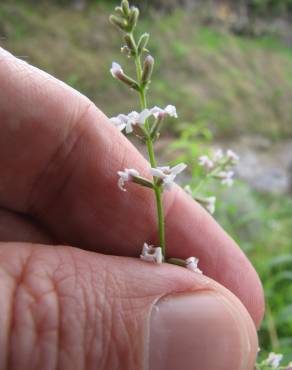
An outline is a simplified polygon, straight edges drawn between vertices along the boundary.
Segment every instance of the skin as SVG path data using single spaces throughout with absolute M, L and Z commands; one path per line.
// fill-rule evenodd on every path
M 212 291 L 224 297 L 234 312 L 237 325 L 247 331 L 251 346 L 245 368 L 251 370 L 257 348 L 254 325 L 260 325 L 264 310 L 262 287 L 253 267 L 236 244 L 205 211 L 178 187 L 164 194 L 168 256 L 183 258 L 196 255 L 200 260 L 200 268 L 205 272 L 203 277 L 178 267 L 169 265 L 155 266 L 136 259 L 144 242 L 157 243 L 156 209 L 152 192 L 134 184 L 126 184 L 128 192 L 122 193 L 117 186 L 117 171 L 126 168 L 136 168 L 147 177 L 148 163 L 124 136 L 109 124 L 107 117 L 87 98 L 54 78 L 1 50 L 0 55 L 0 249 L 0 326 L 0 369 L 87 369 L 142 369 L 148 366 L 145 344 L 148 337 L 149 316 L 155 302 L 163 297 L 184 292 Z M 246 351 L 243 346 L 233 355 L 235 363 L 239 352 Z

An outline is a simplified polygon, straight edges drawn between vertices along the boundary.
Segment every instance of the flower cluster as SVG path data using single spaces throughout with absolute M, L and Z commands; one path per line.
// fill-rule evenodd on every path
M 116 14 L 110 17 L 111 21 L 122 33 L 125 44 L 122 46 L 121 51 L 129 57 L 134 59 L 136 68 L 136 76 L 133 78 L 127 74 L 119 63 L 113 61 L 110 71 L 111 75 L 120 82 L 132 90 L 138 92 L 141 105 L 141 112 L 133 111 L 128 114 L 120 114 L 109 119 L 110 123 L 120 131 L 126 134 L 133 134 L 144 141 L 147 147 L 150 163 L 149 178 L 142 177 L 137 169 L 127 168 L 118 172 L 118 186 L 124 193 L 126 190 L 125 184 L 131 182 L 154 190 L 157 209 L 159 236 L 160 242 L 160 246 L 155 246 L 144 243 L 140 258 L 145 261 L 159 264 L 165 261 L 183 266 L 194 272 L 202 273 L 198 267 L 198 259 L 194 257 L 184 260 L 170 258 L 166 259 L 166 253 L 163 209 L 162 200 L 162 192 L 171 190 L 175 181 L 177 176 L 187 167 L 185 163 L 180 163 L 172 167 L 168 166 L 161 166 L 157 164 L 153 144 L 159 137 L 162 124 L 167 117 L 178 118 L 177 111 L 174 105 L 167 105 L 163 108 L 156 106 L 152 108 L 148 108 L 146 102 L 146 92 L 148 91 L 154 65 L 154 59 L 149 53 L 146 47 L 149 39 L 149 34 L 145 33 L 140 36 L 139 40 L 136 40 L 134 33 L 139 15 L 139 11 L 135 6 L 130 7 L 127 0 L 122 0 L 120 6 L 115 8 Z M 144 53 L 148 53 L 142 63 L 141 59 Z M 210 211 L 212 211 L 212 207 L 210 202 Z
M 271 352 L 266 360 L 264 361 L 267 366 L 270 366 L 275 369 L 276 368 L 278 368 L 283 358 L 283 355 L 281 354 L 277 354 L 273 352 Z
M 269 353 L 268 357 L 260 363 L 257 363 L 255 369 L 260 370 L 278 369 L 279 370 L 292 370 L 292 362 L 291 362 L 286 366 L 280 366 L 280 364 L 283 358 L 283 355 L 281 354 L 277 354 L 273 352 Z
M 168 166 L 152 168 L 150 170 L 150 174 L 153 176 L 154 180 L 153 182 L 141 176 L 137 170 L 133 169 L 126 169 L 123 171 L 118 171 L 119 178 L 118 183 L 119 188 L 123 191 L 127 191 L 124 186 L 126 182 L 133 182 L 140 185 L 151 188 L 154 188 L 155 186 L 159 187 L 163 190 L 170 191 L 174 183 L 175 177 L 187 167 L 183 162 L 171 168 Z
M 172 105 L 168 105 L 163 109 L 156 106 L 151 109 L 144 109 L 139 113 L 135 111 L 130 112 L 128 115 L 123 114 L 119 114 L 118 116 L 110 118 L 110 122 L 117 128 L 121 131 L 125 130 L 126 133 L 129 134 L 133 132 L 138 136 L 143 138 L 147 137 L 147 128 L 145 128 L 145 124 L 148 118 L 152 116 L 156 119 L 152 127 L 152 131 L 157 131 L 156 126 L 161 124 L 161 121 L 167 116 L 177 118 L 176 107 Z
M 165 239 L 164 218 L 162 199 L 165 191 L 171 191 L 177 176 L 186 169 L 186 164 L 180 163 L 172 167 L 159 165 L 155 156 L 154 143 L 159 138 L 162 125 L 166 118 L 178 118 L 176 107 L 168 104 L 164 109 L 156 106 L 150 109 L 147 105 L 147 95 L 151 81 L 155 61 L 147 48 L 149 37 L 149 33 L 144 33 L 136 40 L 135 31 L 139 16 L 139 9 L 129 5 L 128 0 L 121 0 L 121 5 L 115 8 L 115 14 L 110 17 L 110 21 L 122 32 L 123 42 L 121 50 L 129 59 L 133 58 L 136 69 L 136 74 L 133 78 L 127 74 L 119 63 L 113 62 L 109 72 L 114 78 L 139 95 L 140 108 L 127 114 L 120 114 L 109 119 L 110 123 L 118 130 L 127 134 L 133 134 L 142 140 L 146 145 L 149 157 L 150 167 L 147 172 L 147 178 L 142 176 L 137 169 L 129 168 L 117 172 L 118 176 L 118 186 L 123 192 L 127 192 L 126 184 L 130 182 L 151 189 L 155 196 L 159 236 L 159 245 L 144 243 L 140 256 L 141 260 L 149 263 L 160 264 L 166 262 L 184 267 L 190 271 L 199 274 L 203 272 L 198 268 L 199 259 L 195 257 L 184 259 L 175 258 L 167 256 Z M 224 151 L 219 149 L 210 156 L 204 155 L 199 157 L 198 164 L 201 168 L 203 173 L 200 180 L 195 187 L 185 186 L 186 192 L 202 205 L 209 213 L 213 214 L 215 210 L 216 196 L 201 196 L 201 189 L 206 182 L 210 180 L 219 181 L 222 185 L 233 186 L 234 174 L 232 167 L 239 161 L 239 156 L 231 150 Z M 256 365 L 257 370 L 277 369 L 282 370 L 292 370 L 291 362 L 287 367 L 280 367 L 280 363 L 283 357 L 281 354 L 270 353 L 267 359 Z
M 204 184 L 210 180 L 220 180 L 222 185 L 232 186 L 234 173 L 231 169 L 239 160 L 239 156 L 231 150 L 229 149 L 224 153 L 222 149 L 217 149 L 211 157 L 204 155 L 200 156 L 198 160 L 198 164 L 203 168 L 204 174 L 202 179 L 197 186 L 193 188 L 189 185 L 185 186 L 185 191 L 191 196 L 199 203 L 212 215 L 215 211 L 216 196 L 210 196 L 206 197 L 199 194 L 199 191 Z
M 230 169 L 235 165 L 236 165 L 239 160 L 239 156 L 231 150 L 229 149 L 224 153 L 221 149 L 217 149 L 211 158 L 206 155 L 201 156 L 198 161 L 199 165 L 203 167 L 205 174 L 209 177 L 220 180 L 223 185 L 232 186 L 233 184 L 233 180 L 234 172 Z
M 151 168 L 151 173 L 157 181 L 156 180 L 157 184 L 158 185 L 162 186 L 163 190 L 167 190 L 167 191 L 171 190 L 171 188 L 177 175 L 183 171 L 187 166 L 186 164 L 182 163 L 181 163 L 171 168 L 171 167 L 167 166 L 159 167 L 155 168 Z

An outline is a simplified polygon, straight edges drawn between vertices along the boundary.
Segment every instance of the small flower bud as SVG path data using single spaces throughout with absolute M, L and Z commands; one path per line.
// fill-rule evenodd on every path
M 122 0 L 121 5 L 121 7 L 125 16 L 128 16 L 130 12 L 130 9 L 128 0 Z
M 152 127 L 151 128 L 150 135 L 152 139 L 153 140 L 158 139 L 158 138 L 160 134 L 159 130 L 160 130 L 164 117 L 164 115 L 159 115 L 155 121 Z
M 228 161 L 229 161 L 233 164 L 236 164 L 239 160 L 240 159 L 238 155 L 234 152 L 232 150 L 228 149 L 226 153 L 226 154 Z
M 145 85 L 150 82 L 150 80 L 152 75 L 154 64 L 154 58 L 150 55 L 148 55 L 145 59 L 143 65 L 143 69 L 142 76 L 141 80 L 143 85 Z
M 198 164 L 204 168 L 207 172 L 213 169 L 214 168 L 214 164 L 213 160 L 211 160 L 208 156 L 204 155 L 202 156 L 200 156 L 198 160 Z
M 119 80 L 127 85 L 131 88 L 135 90 L 139 91 L 139 86 L 136 81 L 131 78 L 128 76 L 124 74 L 123 74 L 118 77 Z
M 115 26 L 121 30 L 125 32 L 127 29 L 128 24 L 127 23 L 125 20 L 115 16 L 116 15 L 111 15 L 110 18 L 109 17 L 111 23 Z
M 118 6 L 116 7 L 115 8 L 115 12 L 119 14 L 119 15 L 123 17 L 124 15 L 124 13 L 122 7 Z
M 132 38 L 129 34 L 126 34 L 124 37 L 125 42 L 129 50 L 135 55 L 136 51 L 136 48 Z
M 122 191 L 126 192 L 125 183 L 127 182 L 131 182 L 153 189 L 154 186 L 152 182 L 145 178 L 140 176 L 139 172 L 137 170 L 133 169 L 126 169 L 123 171 L 118 171 L 117 173 L 119 177 L 118 182 L 118 186 Z
M 142 52 L 146 50 L 145 49 L 148 43 L 149 39 L 149 35 L 148 33 L 144 33 L 140 38 L 138 42 L 137 50 L 138 48 L 138 53 L 140 56 Z
M 232 171 L 222 171 L 217 174 L 216 173 L 213 177 L 218 179 L 221 180 L 221 184 L 226 185 L 230 187 L 233 185 L 234 179 L 233 181 L 234 172 Z
M 128 32 L 130 32 L 134 30 L 137 24 L 137 23 L 139 16 L 139 9 L 135 7 L 131 7 L 129 16 L 128 25 Z
M 213 196 L 209 197 L 202 197 L 196 196 L 194 199 L 199 203 L 211 214 L 212 214 L 216 211 L 215 210 L 216 197 Z
M 112 69 L 111 67 L 110 71 L 113 77 L 119 80 L 127 85 L 131 88 L 137 90 L 139 90 L 139 86 L 137 82 L 128 76 L 123 72 L 123 70 L 119 64 L 115 62 L 112 63 Z

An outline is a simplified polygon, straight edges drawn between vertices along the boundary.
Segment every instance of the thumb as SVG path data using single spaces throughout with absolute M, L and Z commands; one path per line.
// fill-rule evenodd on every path
M 246 310 L 237 298 L 224 288 L 208 278 L 179 267 L 168 265 L 152 265 L 132 258 L 107 256 L 68 247 L 54 247 L 15 243 L 0 243 L 0 298 L 2 303 L 0 307 L 0 347 L 2 351 L 0 358 L 0 369 L 31 370 L 71 369 L 78 370 L 178 370 L 251 370 L 256 356 L 257 340 L 254 324 Z

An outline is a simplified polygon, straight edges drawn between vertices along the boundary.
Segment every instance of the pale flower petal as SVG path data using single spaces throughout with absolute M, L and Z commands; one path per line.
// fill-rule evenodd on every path
M 186 169 L 187 165 L 184 163 L 180 163 L 176 165 L 177 166 L 172 167 L 171 172 L 176 175 L 177 175 L 182 172 L 182 171 Z
M 126 181 L 130 182 L 133 181 L 133 177 L 137 177 L 139 176 L 139 172 L 137 170 L 133 169 L 126 169 L 123 171 L 118 171 L 117 173 L 119 176 L 118 185 L 121 190 L 125 192 L 126 190 L 124 186 Z
M 156 247 L 152 245 L 148 245 L 147 243 L 144 243 L 142 251 L 142 253 L 140 256 L 141 259 L 147 262 L 150 262 L 159 264 L 163 263 L 163 256 L 161 247 Z
M 216 198 L 215 196 L 210 196 L 212 197 L 208 197 L 204 200 L 206 200 L 206 205 L 205 207 L 207 211 L 211 214 L 213 214 L 215 212 L 215 208 Z
M 228 159 L 234 162 L 238 162 L 240 158 L 237 154 L 230 149 L 228 149 L 226 153 Z
M 139 124 L 144 124 L 147 119 L 152 115 L 151 111 L 149 109 L 145 109 L 139 114 L 137 122 Z
M 200 156 L 198 160 L 198 164 L 203 167 L 208 171 L 210 170 L 214 167 L 214 163 L 208 156 L 204 155 L 202 156 Z
M 130 133 L 133 132 L 135 124 L 136 125 L 142 126 L 144 125 L 146 120 L 152 113 L 147 108 L 140 113 L 134 111 L 128 114 L 128 120 L 126 124 L 126 133 Z
M 111 124 L 117 128 L 118 130 L 122 131 L 126 126 L 127 120 L 127 116 L 123 114 L 119 114 L 118 116 L 114 117 L 113 117 L 109 119 Z
M 230 186 L 229 187 L 233 185 L 234 179 L 233 181 L 234 172 L 232 171 L 222 171 L 216 176 L 222 181 L 220 182 L 224 185 Z
M 199 259 L 195 257 L 189 257 L 189 258 L 185 260 L 186 264 L 186 268 L 192 271 L 197 273 L 202 274 L 202 272 L 198 267 Z
M 281 354 L 277 354 L 273 352 L 271 352 L 268 357 L 265 361 L 266 366 L 267 365 L 271 365 L 274 369 L 278 368 L 283 357 L 283 355 Z
M 162 181 L 162 185 L 164 190 L 169 191 L 174 183 L 176 176 L 180 173 L 187 167 L 185 163 L 181 163 L 171 168 L 168 166 L 153 168 L 150 169 L 151 174 L 157 178 L 161 179 Z
M 156 119 L 160 115 L 165 116 L 163 115 L 168 115 L 171 117 L 177 118 L 178 116 L 177 117 L 176 107 L 172 105 L 167 105 L 164 109 L 160 108 L 161 107 L 156 106 L 151 109 L 151 113 Z
M 222 149 L 219 149 L 215 151 L 213 158 L 214 161 L 217 162 L 221 160 L 224 156 L 223 151 Z
M 124 72 L 123 71 L 123 70 L 119 63 L 114 62 L 113 61 L 112 66 L 110 70 L 111 73 L 114 78 L 118 78 L 118 75 Z
M 177 118 L 178 117 L 176 109 L 176 107 L 172 105 L 167 105 L 164 110 L 167 114 L 171 117 Z

